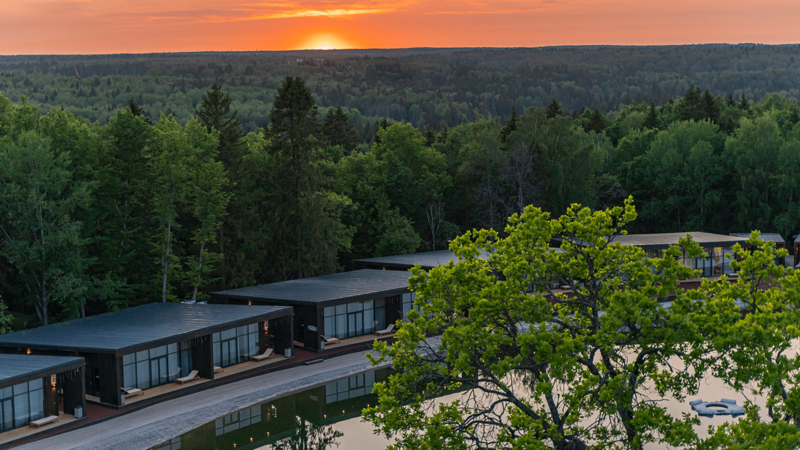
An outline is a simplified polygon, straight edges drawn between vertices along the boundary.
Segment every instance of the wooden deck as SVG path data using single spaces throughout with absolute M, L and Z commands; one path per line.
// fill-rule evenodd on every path
M 125 405 L 131 405 L 155 397 L 189 388 L 212 381 L 208 379 L 200 378 L 198 380 L 189 382 L 182 384 L 172 383 L 145 390 L 143 395 L 132 396 L 125 399 Z M 259 362 L 251 361 L 224 368 L 223 372 L 215 373 L 215 380 L 226 378 L 240 373 L 277 363 L 288 359 L 281 355 L 277 355 L 276 357 Z M 87 394 L 86 399 L 96 403 L 100 403 L 100 398 Z
M 36 434 L 40 432 L 43 432 L 69 424 L 78 420 L 72 415 L 68 415 L 63 413 L 59 413 L 59 419 L 57 422 L 53 422 L 34 428 L 35 427 L 26 426 L 6 432 L 0 434 L 0 444 L 28 437 Z
M 378 336 L 373 334 L 355 337 L 341 340 L 340 343 L 334 344 L 326 344 L 325 348 L 322 352 L 326 352 L 330 350 L 337 350 L 343 347 L 371 342 L 379 340 L 383 340 L 393 338 L 395 333 L 393 333 L 386 335 L 382 336 Z

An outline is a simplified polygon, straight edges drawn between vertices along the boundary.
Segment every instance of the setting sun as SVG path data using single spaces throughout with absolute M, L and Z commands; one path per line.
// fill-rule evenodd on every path
M 327 32 L 321 32 L 306 36 L 295 48 L 302 49 L 330 50 L 337 49 L 347 49 L 357 47 L 349 39 L 337 33 Z

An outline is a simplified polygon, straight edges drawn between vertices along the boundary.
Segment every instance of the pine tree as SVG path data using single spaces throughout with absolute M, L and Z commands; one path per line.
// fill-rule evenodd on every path
M 546 116 L 548 119 L 564 115 L 559 103 L 554 96 L 552 100 L 546 108 Z
M 749 103 L 745 96 L 745 94 L 743 93 L 740 101 L 739 106 L 742 110 L 748 110 L 749 108 Z
M 648 113 L 645 118 L 642 124 L 643 128 L 658 129 L 659 127 L 658 115 L 657 115 L 654 102 L 650 102 Z
M 509 119 L 503 128 L 501 132 L 501 141 L 505 143 L 509 135 L 517 129 L 517 114 L 515 106 L 512 106 L 511 110 L 511 114 Z
M 448 136 L 449 132 L 449 129 L 446 124 L 445 124 L 437 137 L 437 142 L 440 143 L 446 143 L 447 141 Z
M 219 159 L 228 171 L 233 171 L 240 164 L 246 148 L 241 144 L 241 139 L 244 133 L 236 110 L 231 111 L 231 100 L 229 94 L 223 91 L 219 85 L 215 82 L 207 93 L 202 96 L 201 104 L 196 112 L 199 121 L 210 132 L 214 129 L 220 132 Z
M 242 164 L 246 149 L 242 138 L 244 134 L 241 123 L 236 110 L 231 111 L 231 100 L 229 94 L 223 91 L 216 81 L 202 98 L 200 106 L 196 112 L 199 122 L 204 125 L 209 133 L 216 129 L 219 133 L 219 145 L 217 153 L 217 158 L 223 165 L 228 175 L 227 180 L 242 180 L 243 170 Z M 238 258 L 234 254 L 239 246 L 233 243 L 240 243 L 242 239 L 240 235 L 241 227 L 246 226 L 241 212 L 247 208 L 241 203 L 244 199 L 240 184 L 228 183 L 222 191 L 230 201 L 227 213 L 218 229 L 219 237 L 217 241 L 219 245 L 219 253 L 222 257 L 222 285 L 226 286 L 228 281 L 236 276 L 230 273 L 232 268 L 228 263 Z M 226 256 L 226 251 L 232 254 Z
M 347 151 L 353 151 L 358 143 L 358 136 L 354 128 L 349 122 L 349 118 L 340 105 L 339 107 L 329 109 L 326 115 L 322 130 L 324 138 L 329 146 L 338 146 Z
M 704 113 L 705 117 L 715 123 L 718 123 L 721 112 L 721 108 L 716 102 L 716 97 L 713 95 L 706 89 L 703 94 L 701 100 Z
M 145 117 L 145 121 L 149 124 L 153 123 L 150 118 L 146 116 L 144 111 L 134 99 L 135 98 L 130 98 L 127 105 L 131 112 L 135 116 L 140 116 Z
M 425 138 L 425 146 L 428 147 L 432 147 L 436 142 L 436 135 L 431 125 L 427 125 L 425 128 L 424 134 Z
M 590 115 L 589 120 L 584 127 L 586 131 L 593 131 L 599 134 L 605 129 L 606 125 L 605 118 L 599 110 L 595 108 Z
M 385 130 L 389 127 L 389 123 L 386 117 L 384 116 L 379 123 L 378 128 L 375 134 L 375 143 L 379 144 L 381 143 L 379 135 L 380 130 Z
M 315 137 L 318 133 L 317 108 L 311 92 L 300 77 L 287 77 L 278 91 L 270 113 L 270 124 L 265 133 L 270 143 L 269 153 L 275 163 L 274 184 L 278 190 L 278 214 L 282 216 L 286 238 L 281 244 L 285 246 L 283 266 L 292 267 L 295 278 L 303 278 L 303 230 L 307 211 L 302 210 L 305 198 L 317 191 L 319 175 L 315 166 L 321 157 Z
M 727 105 L 732 107 L 736 105 L 736 103 L 733 97 L 733 94 L 729 92 L 726 97 L 725 100 L 725 102 Z

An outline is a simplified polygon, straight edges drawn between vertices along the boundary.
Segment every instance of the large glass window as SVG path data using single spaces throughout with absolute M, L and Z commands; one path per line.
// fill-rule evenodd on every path
M 383 329 L 378 324 L 377 316 L 381 321 L 385 321 L 385 311 L 383 305 L 383 300 L 375 301 L 371 300 L 367 300 L 362 302 L 354 302 L 346 304 L 323 308 L 323 323 L 324 327 L 323 334 L 326 338 L 335 338 L 344 339 L 373 333 L 377 329 Z M 380 302 L 380 310 L 376 316 L 376 305 Z
M 7 431 L 16 428 L 27 426 L 29 422 L 41 419 L 44 415 L 44 384 L 42 379 L 37 379 L 32 381 L 15 385 L 11 387 L 0 389 L 0 431 Z
M 126 389 L 136 388 L 141 389 L 147 389 L 173 382 L 177 378 L 188 375 L 191 371 L 191 347 L 188 341 L 158 347 L 123 356 L 123 384 Z
M 259 344 L 258 323 L 235 328 L 212 334 L 212 340 L 214 365 L 220 367 L 226 367 L 248 361 L 252 357 L 257 355 L 259 350 Z

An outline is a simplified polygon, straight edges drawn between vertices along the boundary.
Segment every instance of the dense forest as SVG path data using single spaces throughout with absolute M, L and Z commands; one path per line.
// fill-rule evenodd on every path
M 199 104 L 203 93 L 215 82 L 225 87 L 247 133 L 269 125 L 269 111 L 279 86 L 287 76 L 302 76 L 323 113 L 330 107 L 344 107 L 362 142 L 369 144 L 382 117 L 420 127 L 431 124 L 437 132 L 445 125 L 451 127 L 484 117 L 508 119 L 514 106 L 518 111 L 545 106 L 555 96 L 566 113 L 576 116 L 586 108 L 612 114 L 626 104 L 655 101 L 660 104 L 682 95 L 692 83 L 722 97 L 727 94 L 759 101 L 769 92 L 800 98 L 800 47 L 796 45 L 774 46 L 750 45 L 702 45 L 692 46 L 600 47 L 556 47 L 525 49 L 432 49 L 153 54 L 147 55 L 51 56 L 0 56 L 0 92 L 17 103 L 25 96 L 44 113 L 60 107 L 91 122 L 105 124 L 133 97 L 151 120 L 157 120 L 161 114 L 172 115 L 185 126 Z
M 597 78 L 598 92 L 617 98 L 611 105 L 588 98 L 579 113 L 575 98 L 548 90 L 529 102 L 503 98 L 511 78 L 517 85 L 537 83 L 516 72 L 525 64 L 510 64 L 514 54 L 573 52 L 588 60 L 592 52 L 622 52 L 613 74 L 646 50 L 638 48 L 577 49 L 506 50 L 481 60 L 496 66 L 499 79 L 472 71 L 462 76 L 485 81 L 487 90 L 496 88 L 491 105 L 508 107 L 508 115 L 475 100 L 475 115 L 414 120 L 397 116 L 360 124 L 388 111 L 356 105 L 354 96 L 330 97 L 324 82 L 327 67 L 367 80 L 367 66 L 415 67 L 422 73 L 444 63 L 431 56 L 342 56 L 342 61 L 251 66 L 254 79 L 274 79 L 275 87 L 241 83 L 234 75 L 252 55 L 245 55 L 229 72 L 206 68 L 198 77 L 161 61 L 141 74 L 109 74 L 135 69 L 126 56 L 104 64 L 87 57 L 67 69 L 53 58 L 0 59 L 9 71 L 0 76 L 4 96 L 0 97 L 0 293 L 11 314 L 0 304 L 0 329 L 20 329 L 155 301 L 201 300 L 216 290 L 318 275 L 348 269 L 352 259 L 446 248 L 451 239 L 472 228 L 504 229 L 507 217 L 532 204 L 561 215 L 572 202 L 598 208 L 619 204 L 631 194 L 640 213 L 630 232 L 704 231 L 717 232 L 778 232 L 788 238 L 800 231 L 800 108 L 791 94 L 794 77 L 776 75 L 768 80 L 769 63 L 761 66 L 758 93 L 730 85 L 730 92 L 720 95 L 703 85 L 627 98 L 622 106 L 613 77 Z M 399 85 L 418 108 L 447 106 L 460 93 L 457 80 L 414 98 L 420 80 L 391 77 L 380 73 L 368 103 L 380 104 Z M 719 51 L 762 61 L 779 61 L 791 72 L 793 47 L 742 47 L 719 47 Z M 450 52 L 452 69 L 491 51 Z M 247 99 L 251 92 L 266 111 L 255 123 Z M 713 53 L 717 47 L 664 48 L 663 52 Z M 178 105 L 165 100 L 191 92 L 198 96 Z M 277 77 L 306 70 L 309 77 Z M 195 57 L 222 59 L 236 56 L 212 54 Z M 712 76 L 719 90 L 723 71 Z M 85 103 L 69 105 L 62 95 Z M 346 60 L 361 68 L 344 70 Z M 339 83 L 343 93 L 357 88 Z M 767 86 L 782 92 L 766 93 Z

